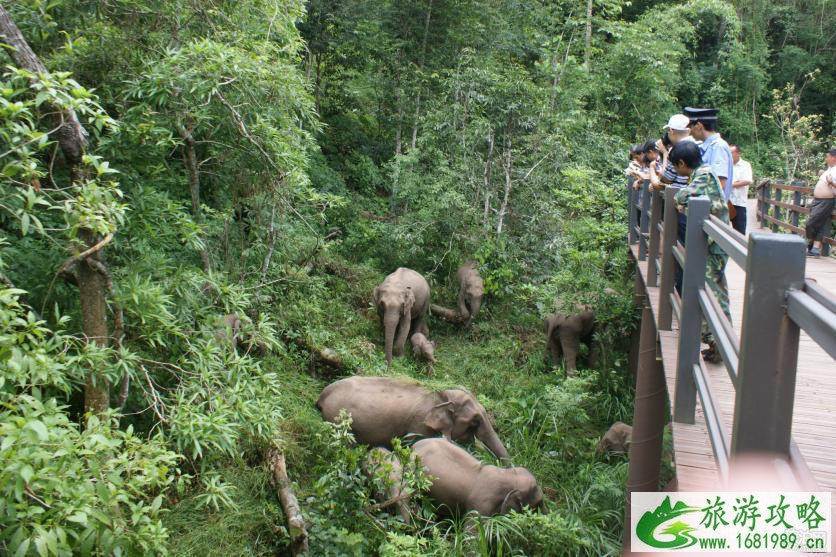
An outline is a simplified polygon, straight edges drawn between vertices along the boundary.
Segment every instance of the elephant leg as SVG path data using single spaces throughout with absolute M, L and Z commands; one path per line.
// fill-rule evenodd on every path
M 580 340 L 576 334 L 561 334 L 560 338 L 565 362 L 565 369 L 568 377 L 569 376 L 573 375 L 577 368 L 576 366 L 577 356 L 580 345 Z
M 401 317 L 398 326 L 397 333 L 393 349 L 393 355 L 398 356 L 402 356 L 404 352 L 404 347 L 410 331 L 412 321 L 410 313 L 408 312 Z
M 551 365 L 555 366 L 560 364 L 561 359 L 562 355 L 561 344 L 553 337 L 549 337 L 547 344 L 547 355 L 546 359 L 548 364 L 549 355 L 551 358 Z
M 465 293 L 463 287 L 459 293 L 457 307 L 458 305 L 458 310 L 461 317 L 466 320 L 470 318 L 470 312 L 467 306 L 465 298 Z
M 412 331 L 422 333 L 425 337 L 429 338 L 429 331 L 427 323 L 426 315 L 421 315 L 413 321 L 412 326 Z

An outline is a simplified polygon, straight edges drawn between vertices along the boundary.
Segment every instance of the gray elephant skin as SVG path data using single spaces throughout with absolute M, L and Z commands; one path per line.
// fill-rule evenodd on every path
M 484 516 L 504 514 L 512 510 L 521 511 L 524 506 L 541 511 L 545 510 L 542 491 L 530 471 L 521 467 L 503 468 L 482 463 L 461 447 L 443 438 L 434 438 L 418 441 L 413 447 L 414 454 L 419 457 L 426 472 L 431 477 L 432 483 L 429 494 L 437 502 L 453 512 L 462 513 L 473 510 Z
M 551 357 L 553 364 L 559 364 L 562 355 L 565 361 L 565 369 L 568 375 L 572 375 L 577 370 L 577 356 L 582 342 L 588 345 L 590 349 L 590 365 L 594 365 L 594 357 L 592 344 L 595 319 L 593 310 L 585 309 L 573 315 L 561 314 L 554 314 L 549 316 L 544 320 L 547 348 L 547 355 Z
M 436 347 L 436 342 L 428 340 L 424 334 L 420 333 L 415 333 L 409 338 L 412 345 L 413 353 L 416 358 L 424 360 L 432 364 L 436 362 L 434 351 Z
M 632 432 L 632 426 L 619 421 L 611 426 L 602 438 L 597 447 L 596 454 L 601 455 L 608 452 L 619 453 L 623 454 L 628 453 L 631 444 Z
M 452 389 L 434 392 L 413 381 L 384 377 L 368 377 L 354 376 L 331 383 L 322 392 L 316 404 L 325 419 L 333 423 L 343 408 L 352 416 L 352 430 L 358 443 L 391 448 L 391 440 L 411 433 L 431 437 L 441 434 L 448 439 L 465 442 L 478 438 L 500 459 L 507 460 L 508 453 L 491 425 L 484 407 L 468 392 L 462 389 Z
M 375 306 L 381 318 L 384 330 L 386 361 L 391 365 L 393 354 L 399 356 L 403 354 L 405 343 L 411 331 L 429 335 L 426 319 L 430 302 L 430 290 L 427 282 L 422 275 L 413 270 L 399 267 L 396 271 L 387 276 L 381 284 L 374 289 L 373 298 Z
M 387 489 L 385 493 L 374 493 L 375 498 L 378 503 L 392 502 L 390 506 L 395 508 L 405 523 L 410 523 L 410 514 L 406 500 L 401 498 L 401 490 L 403 478 L 403 471 L 400 461 L 391 451 L 381 447 L 375 447 L 369 451 L 364 463 L 364 470 L 368 476 L 372 477 L 376 474 L 383 474 L 387 479 Z
M 470 261 L 461 266 L 457 272 L 457 276 L 459 284 L 458 309 L 460 313 L 465 320 L 465 326 L 469 327 L 479 311 L 482 304 L 484 293 L 484 285 L 483 280 L 479 273 L 475 262 Z

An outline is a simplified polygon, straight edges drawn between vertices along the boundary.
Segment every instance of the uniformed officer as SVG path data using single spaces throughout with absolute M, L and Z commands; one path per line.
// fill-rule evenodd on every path
M 694 142 L 680 142 L 675 145 L 668 158 L 678 174 L 690 177 L 688 185 L 677 192 L 674 198 L 681 213 L 685 213 L 689 198 L 700 196 L 707 196 L 711 202 L 710 213 L 725 222 L 729 222 L 728 209 L 719 180 L 713 172 L 711 167 L 702 160 L 699 147 Z M 728 256 L 716 242 L 709 237 L 705 282 L 715 296 L 727 318 L 731 321 L 728 296 L 728 290 L 724 272 Z M 702 340 L 710 347 L 702 352 L 706 361 L 717 363 L 722 359 L 705 319 L 703 319 L 702 330 Z
M 691 136 L 698 141 L 701 141 L 700 148 L 703 163 L 708 164 L 714 173 L 720 181 L 725 200 L 728 201 L 731 195 L 733 186 L 733 168 L 734 164 L 732 154 L 728 144 L 717 131 L 719 110 L 715 108 L 701 108 L 685 107 L 683 112 L 689 119 L 689 127 Z

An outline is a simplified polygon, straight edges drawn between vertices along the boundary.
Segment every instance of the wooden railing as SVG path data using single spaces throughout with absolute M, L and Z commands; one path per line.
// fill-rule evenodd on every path
M 789 184 L 781 180 L 766 179 L 759 184 L 757 190 L 757 206 L 756 217 L 763 227 L 768 227 L 775 232 L 782 230 L 791 231 L 804 237 L 805 233 L 803 225 L 811 210 L 806 206 L 812 198 L 814 188 L 808 186 L 802 181 L 794 181 Z M 836 241 L 831 237 L 831 230 L 828 230 L 822 245 L 822 255 L 829 255 L 830 246 L 836 246 Z M 831 219 L 836 221 L 836 212 Z
M 687 207 L 687 226 L 684 246 L 677 241 L 678 215 L 674 200 L 678 188 L 668 187 L 662 192 L 651 192 L 646 181 L 637 192 L 628 186 L 629 242 L 638 245 L 639 264 L 647 263 L 647 287 L 659 287 L 658 330 L 672 330 L 674 316 L 679 326 L 675 392 L 670 394 L 674 421 L 693 425 L 695 419 L 696 397 L 700 398 L 712 448 L 721 477 L 727 476 L 730 456 L 741 452 L 762 451 L 783 455 L 789 462 L 800 484 L 809 486 L 812 477 L 791 437 L 800 330 L 804 331 L 830 355 L 836 359 L 836 299 L 810 281 L 805 280 L 806 242 L 796 235 L 753 231 L 747 239 L 728 225 L 709 213 L 710 203 L 708 197 L 691 197 Z M 740 339 L 705 280 L 709 238 L 718 244 L 733 262 L 745 271 L 745 295 Z M 700 350 L 702 321 L 707 321 L 735 391 L 734 411 L 730 446 Z M 683 271 L 681 299 L 674 287 L 677 264 Z

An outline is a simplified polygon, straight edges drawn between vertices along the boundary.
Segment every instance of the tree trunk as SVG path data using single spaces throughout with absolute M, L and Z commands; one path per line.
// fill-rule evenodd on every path
M 483 177 L 485 192 L 484 203 L 483 226 L 487 232 L 489 225 L 490 198 L 491 192 L 490 184 L 491 182 L 492 158 L 494 148 L 494 132 L 490 128 L 488 138 L 488 153 L 485 162 Z
M 276 490 L 287 521 L 288 530 L 291 540 L 291 552 L 293 556 L 299 555 L 308 552 L 308 535 L 305 522 L 296 496 L 291 488 L 291 484 L 287 472 L 286 463 L 283 453 L 274 447 L 268 452 L 267 459 L 270 468 L 272 481 Z
M 432 9 L 434 0 L 429 0 L 424 25 L 424 30 L 422 42 L 421 57 L 419 65 L 419 68 L 422 72 L 425 64 L 427 41 Z M 417 140 L 418 122 L 420 114 L 420 108 L 422 89 L 420 82 L 419 82 L 417 95 L 415 113 L 412 131 L 411 144 L 411 149 L 415 148 Z
M 195 143 L 191 129 L 186 129 L 183 125 L 179 125 L 178 130 L 184 142 L 183 158 L 189 175 L 189 187 L 191 199 L 193 220 L 199 225 L 202 221 L 202 216 L 200 206 L 200 179 L 195 148 Z M 208 252 L 205 246 L 200 251 L 200 255 L 205 273 L 211 272 L 211 265 Z
M 88 341 L 106 347 L 109 343 L 107 317 L 106 278 L 99 269 L 107 271 L 101 258 L 101 250 L 94 250 L 79 263 L 78 282 L 82 320 L 83 332 Z M 73 185 L 84 179 L 81 163 L 86 146 L 88 134 L 79 121 L 74 110 L 48 106 L 44 112 L 57 130 L 52 135 L 57 142 L 67 163 Z M 32 50 L 6 10 L 0 4 L 0 40 L 13 48 L 5 50 L 17 66 L 37 74 L 46 73 L 46 69 Z M 109 407 L 109 386 L 106 379 L 97 375 L 97 371 L 92 371 L 87 375 L 85 391 L 85 410 L 98 414 L 104 413 Z M 88 249 L 96 245 L 97 239 L 93 232 L 82 230 L 80 237 Z
M 591 32 L 592 30 L 592 22 L 593 0 L 587 0 L 586 26 L 585 37 L 585 68 L 588 73 L 590 69 Z
M 106 279 L 94 266 L 88 263 L 88 258 L 101 263 L 100 254 L 96 251 L 78 264 L 78 282 L 83 329 L 87 342 L 93 342 L 102 347 L 108 346 L 109 337 L 107 318 Z M 109 384 L 107 379 L 96 372 L 99 370 L 90 370 L 87 376 L 84 397 L 84 410 L 99 415 L 103 414 L 109 407 Z M 90 232 L 82 234 L 87 245 L 94 245 L 93 236 Z
M 505 178 L 504 196 L 500 208 L 498 218 L 498 222 L 496 231 L 497 237 L 501 236 L 504 223 L 504 219 L 507 213 L 508 204 L 510 196 L 512 184 L 512 160 L 511 151 L 512 147 L 510 134 L 506 134 L 505 143 L 504 163 L 503 163 Z
M 275 219 L 276 205 L 274 202 L 271 208 L 271 212 L 268 236 L 268 249 L 263 262 L 261 273 L 261 283 L 265 281 L 269 268 L 276 241 Z

